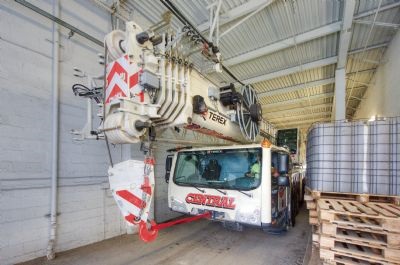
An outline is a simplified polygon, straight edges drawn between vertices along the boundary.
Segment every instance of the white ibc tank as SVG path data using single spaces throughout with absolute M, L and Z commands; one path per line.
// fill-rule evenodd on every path
M 309 184 L 312 188 L 317 190 L 332 191 L 334 190 L 334 164 L 333 166 L 334 158 L 334 126 L 331 124 L 316 124 L 313 129 L 309 131 L 307 145 L 307 171 L 309 175 L 314 176 L 311 178 L 309 178 L 310 183 Z
M 315 124 L 310 130 L 308 135 L 307 150 L 307 172 L 308 184 L 311 189 L 328 192 L 339 192 L 366 193 L 386 195 L 400 195 L 400 118 L 389 118 L 372 121 L 339 122 L 333 123 Z

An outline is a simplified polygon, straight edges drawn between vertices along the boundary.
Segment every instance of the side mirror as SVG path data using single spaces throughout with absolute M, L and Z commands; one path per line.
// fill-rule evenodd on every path
M 289 155 L 285 153 L 279 153 L 278 158 L 278 169 L 279 173 L 288 173 L 289 171 Z
M 286 187 L 290 186 L 289 177 L 285 176 L 279 176 L 278 179 L 278 186 L 286 186 Z
M 166 183 L 169 183 L 170 172 L 171 170 L 173 158 L 173 155 L 168 155 L 166 159 L 165 168 L 165 173 L 166 171 L 165 178 Z

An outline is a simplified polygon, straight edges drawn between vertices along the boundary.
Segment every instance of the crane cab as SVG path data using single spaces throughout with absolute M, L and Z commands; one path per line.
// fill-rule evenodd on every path
M 209 147 L 177 151 L 167 162 L 168 199 L 169 208 L 174 211 L 192 215 L 200 214 L 206 211 L 210 211 L 212 220 L 224 222 L 225 225 L 240 228 L 244 225 L 261 227 L 266 230 L 281 230 L 293 223 L 298 206 L 293 196 L 299 192 L 301 178 L 294 177 L 296 173 L 292 166 L 289 153 L 286 149 L 274 146 L 265 147 L 261 144 L 250 144 L 225 147 Z

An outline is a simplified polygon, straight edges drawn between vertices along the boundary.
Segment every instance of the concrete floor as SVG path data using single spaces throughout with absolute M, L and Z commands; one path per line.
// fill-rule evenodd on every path
M 184 265 L 188 264 L 211 265 L 216 264 L 220 265 L 245 264 L 288 265 L 303 264 L 303 260 L 309 260 L 310 250 L 306 256 L 306 249 L 311 247 L 309 241 L 311 229 L 308 223 L 308 212 L 303 209 L 296 219 L 297 225 L 284 235 L 271 235 L 254 228 L 247 228 L 242 232 L 229 231 L 222 228 L 221 224 L 204 220 L 169 228 L 160 232 L 156 241 L 147 244 L 140 241 L 137 235 L 126 235 L 58 254 L 56 259 L 52 261 L 47 261 L 43 259 L 37 259 L 23 264 L 25 265 L 68 265 L 91 264 L 101 265 L 128 264 L 161 264 L 165 265 L 170 264 Z

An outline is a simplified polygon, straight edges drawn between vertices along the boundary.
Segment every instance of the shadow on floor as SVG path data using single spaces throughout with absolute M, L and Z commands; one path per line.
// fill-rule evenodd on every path
M 210 265 L 216 264 L 221 265 L 243 264 L 262 265 L 301 265 L 305 259 L 307 245 L 310 245 L 311 228 L 308 222 L 308 212 L 303 208 L 296 219 L 296 226 L 283 235 L 272 235 L 255 228 L 245 228 L 243 232 L 232 231 L 224 229 L 220 223 L 204 220 L 169 228 L 160 232 L 156 241 L 151 243 L 145 243 L 140 240 L 137 235 L 125 235 L 57 254 L 56 259 L 51 261 L 41 258 L 20 264 L 23 265 L 71 265 L 90 264 L 103 265 L 142 264 L 151 265 L 149 264 Z

